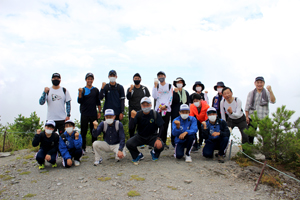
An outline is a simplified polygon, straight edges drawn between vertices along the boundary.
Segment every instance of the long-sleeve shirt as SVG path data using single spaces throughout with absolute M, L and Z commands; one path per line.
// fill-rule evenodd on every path
M 39 134 L 35 134 L 34 138 L 32 142 L 32 146 L 35 147 L 39 145 L 40 145 L 40 149 L 43 149 L 48 155 L 52 155 L 57 153 L 58 149 L 59 140 L 59 136 L 57 133 L 53 132 L 51 136 L 49 138 L 47 137 L 46 136 L 44 131 L 43 131 Z
M 59 150 L 61 154 L 62 158 L 67 159 L 65 160 L 70 159 L 72 158 L 69 152 L 70 149 L 81 149 L 82 147 L 82 137 L 80 133 L 78 139 L 75 139 L 75 131 L 72 131 L 74 132 L 70 135 L 66 132 L 63 133 L 59 140 Z
M 232 119 L 238 119 L 243 116 L 242 105 L 242 103 L 240 99 L 238 98 L 234 98 L 234 100 L 230 103 L 229 104 L 227 100 L 223 99 L 220 104 L 221 115 L 222 119 L 226 121 L 226 118 L 225 113 Z M 230 114 L 227 110 L 230 106 L 232 109 L 232 114 Z
M 195 135 L 195 134 L 198 130 L 197 121 L 198 120 L 194 117 L 189 116 L 186 120 L 184 120 L 180 117 L 182 116 L 179 116 L 173 120 L 172 125 L 172 135 L 175 136 L 175 144 L 180 143 L 182 143 L 186 141 L 185 139 L 181 140 L 182 139 L 179 139 L 180 134 L 187 132 L 189 136 L 190 135 Z M 174 122 L 176 121 L 177 119 L 180 123 L 180 128 L 177 128 L 177 127 Z
M 170 88 L 170 84 L 167 83 L 166 82 L 164 86 L 161 85 L 161 83 L 159 83 L 158 88 L 154 86 L 152 91 L 152 95 L 153 97 L 156 101 L 155 110 L 157 111 L 161 110 L 159 108 L 159 106 L 163 106 L 163 105 L 167 106 L 167 112 L 171 112 L 171 108 L 173 96 L 173 89 L 172 84 Z
M 93 137 L 97 137 L 102 133 L 104 133 L 103 138 L 109 145 L 112 145 L 119 144 L 119 150 L 122 151 L 125 145 L 125 135 L 123 125 L 120 121 L 119 124 L 119 130 L 117 131 L 115 126 L 116 120 L 115 120 L 112 125 L 107 125 L 107 129 L 105 133 L 104 132 L 104 122 L 102 122 L 98 125 L 97 129 L 93 129 L 92 133 Z
M 93 87 L 90 89 L 86 87 L 84 87 L 84 92 L 81 97 L 80 99 L 79 96 L 77 100 L 80 105 L 80 109 L 81 115 L 86 116 L 97 116 L 97 111 L 96 106 L 101 106 L 100 100 L 99 97 L 99 92 L 98 88 L 94 87 Z
M 128 87 L 126 97 L 128 99 L 129 103 L 129 108 L 130 112 L 132 110 L 138 111 L 142 109 L 141 108 L 140 102 L 142 98 L 146 96 L 149 97 L 150 97 L 150 94 L 148 88 L 146 86 L 140 85 L 140 87 L 138 88 L 134 87 L 132 91 L 133 92 L 129 92 L 130 87 L 129 89 Z

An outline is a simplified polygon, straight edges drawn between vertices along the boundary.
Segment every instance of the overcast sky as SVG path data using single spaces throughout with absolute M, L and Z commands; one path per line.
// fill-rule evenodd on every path
M 72 98 L 71 119 L 80 118 L 77 96 L 78 88 L 85 85 L 85 73 L 92 72 L 95 76 L 94 86 L 100 88 L 103 81 L 107 82 L 108 70 L 115 69 L 119 75 L 117 81 L 127 89 L 132 83 L 132 75 L 138 71 L 142 77 L 142 83 L 152 89 L 157 72 L 161 70 L 167 74 L 166 81 L 171 83 L 178 77 L 183 77 L 186 81 L 186 89 L 191 93 L 193 82 L 201 80 L 204 84 L 211 102 L 216 93 L 212 87 L 220 80 L 232 88 L 234 95 L 242 99 L 244 109 L 247 93 L 253 89 L 255 77 L 261 75 L 265 77 L 266 85 L 271 85 L 277 100 L 276 104 L 269 107 L 272 113 L 280 105 L 287 105 L 288 109 L 296 110 L 295 118 L 299 116 L 300 87 L 300 54 L 299 1 L 280 0 L 276 1 L 233 1 L 229 0 L 219 1 L 118 1 L 111 0 L 107 1 L 65 1 L 61 0 L 41 1 L 26 1 L 0 0 L 0 107 L 1 123 L 12 122 L 19 113 L 28 117 L 35 110 L 44 122 L 46 118 L 47 106 L 40 106 L 38 102 L 45 86 L 51 87 L 51 74 L 58 71 L 62 77 L 61 85 L 69 90 Z

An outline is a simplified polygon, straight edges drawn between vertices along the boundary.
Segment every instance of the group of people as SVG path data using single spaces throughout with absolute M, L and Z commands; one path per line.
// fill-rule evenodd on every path
M 91 72 L 85 75 L 86 87 L 78 89 L 78 99 L 81 115 L 80 121 L 81 129 L 80 134 L 76 131 L 74 122 L 70 120 L 71 104 L 71 98 L 68 90 L 60 86 L 61 77 L 59 73 L 53 73 L 52 78 L 52 87 L 46 87 L 39 102 L 42 106 L 46 101 L 48 105 L 47 120 L 44 131 L 38 130 L 33 141 L 33 146 L 41 145 L 36 157 L 41 169 L 43 169 L 45 160 L 51 163 L 52 167 L 56 167 L 56 159 L 59 152 L 61 156 L 65 167 L 72 167 L 74 157 L 74 165 L 78 167 L 82 155 L 86 153 L 86 137 L 89 127 L 92 134 L 92 148 L 95 155 L 95 167 L 102 162 L 101 151 L 107 152 L 111 151 L 115 153 L 115 159 L 118 161 L 126 156 L 125 145 L 132 156 L 132 162 L 137 165 L 145 156 L 138 150 L 138 146 L 147 145 L 151 148 L 150 153 L 153 161 L 157 161 L 161 152 L 170 147 L 166 145 L 168 127 L 171 119 L 171 144 L 174 148 L 174 156 L 178 159 L 185 157 L 185 162 L 192 162 L 190 152 L 200 150 L 204 139 L 205 143 L 202 152 L 204 157 L 213 158 L 214 149 L 219 151 L 216 155 L 219 162 L 223 163 L 230 136 L 230 128 L 238 127 L 242 136 L 242 143 L 253 143 L 253 138 L 245 134 L 244 130 L 251 126 L 251 115 L 256 111 L 259 118 L 263 118 L 269 114 L 269 103 L 275 103 L 276 99 L 270 86 L 264 87 L 265 83 L 264 78 L 260 76 L 255 79 L 255 89 L 249 92 L 244 113 L 241 100 L 233 95 L 232 89 L 228 87 L 222 82 L 218 82 L 213 89 L 217 91 L 210 108 L 207 91 L 203 92 L 206 86 L 201 82 L 197 80 L 193 86 L 194 93 L 190 95 L 184 88 L 186 85 L 184 79 L 180 77 L 173 81 L 173 85 L 166 82 L 166 74 L 162 71 L 158 72 L 152 91 L 154 102 L 153 107 L 148 88 L 140 84 L 142 80 L 139 72 L 133 75 L 133 83 L 127 90 L 126 96 L 129 107 L 129 128 L 130 138 L 125 143 L 125 135 L 123 125 L 120 121 L 124 118 L 125 94 L 123 86 L 117 82 L 117 74 L 114 69 L 108 72 L 109 83 L 103 82 L 100 90 L 93 86 L 94 76 Z M 98 124 L 98 120 L 101 116 L 101 102 L 105 98 L 103 109 L 105 120 Z M 103 141 L 97 140 L 98 136 L 103 133 Z

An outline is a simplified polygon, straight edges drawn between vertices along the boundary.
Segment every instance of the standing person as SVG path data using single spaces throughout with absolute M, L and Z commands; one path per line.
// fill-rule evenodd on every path
M 116 116 L 116 120 L 122 120 L 124 116 L 124 110 L 125 104 L 124 102 L 125 98 L 125 94 L 123 86 L 117 83 L 116 84 L 117 74 L 115 70 L 110 70 L 108 76 L 110 82 L 107 85 L 104 81 L 102 84 L 102 87 L 100 91 L 100 95 L 99 96 L 101 101 L 104 97 L 105 98 L 104 109 L 103 107 L 103 111 L 104 113 L 106 109 L 113 109 Z
M 264 78 L 261 76 L 257 77 L 256 78 L 254 84 L 256 88 L 252 91 L 250 91 L 247 97 L 247 100 L 245 108 L 246 118 L 247 124 L 252 127 L 251 122 L 251 115 L 255 112 L 253 111 L 257 111 L 257 115 L 259 119 L 262 119 L 269 115 L 269 103 L 275 104 L 276 100 L 274 94 L 270 85 L 267 86 L 266 89 L 264 88 L 265 82 Z M 249 136 L 249 142 L 253 144 L 254 137 Z
M 207 110 L 208 119 L 204 122 L 202 122 L 203 126 L 203 136 L 205 140 L 205 145 L 203 149 L 203 156 L 207 158 L 213 158 L 214 149 L 215 150 L 219 150 L 218 156 L 218 160 L 220 163 L 224 163 L 224 156 L 226 152 L 228 145 L 230 134 L 227 124 L 225 121 L 217 117 L 217 112 L 215 108 L 212 107 Z
M 164 129 L 161 138 L 167 149 L 169 149 L 169 148 L 166 144 L 168 129 L 171 113 L 171 108 L 173 96 L 173 89 L 172 85 L 165 82 L 166 74 L 161 71 L 157 73 L 157 77 L 160 83 L 159 83 L 155 81 L 153 90 L 152 91 L 152 95 L 155 101 L 156 101 L 155 106 L 155 110 L 159 112 L 162 117 L 164 121 Z
M 48 120 L 45 125 L 45 131 L 41 131 L 39 128 L 32 142 L 32 146 L 35 147 L 39 145 L 40 145 L 40 148 L 36 155 L 36 159 L 39 165 L 39 169 L 44 169 L 45 167 L 45 160 L 46 160 L 50 163 L 51 163 L 53 168 L 56 168 L 57 166 L 56 162 L 58 151 L 59 136 L 55 131 L 55 122 L 52 120 Z
M 137 134 L 131 138 L 126 142 L 127 149 L 128 149 L 131 155 L 133 160 L 132 159 L 133 164 L 138 165 L 140 160 L 144 159 L 143 154 L 138 151 L 137 147 L 145 144 L 154 147 L 150 152 L 153 161 L 157 161 L 161 152 L 164 150 L 164 144 L 160 138 L 163 133 L 164 126 L 164 122 L 161 116 L 157 111 L 150 109 L 152 108 L 151 99 L 148 97 L 144 97 L 141 101 L 141 106 L 142 110 L 138 112 L 134 110 L 131 111 L 131 118 L 129 124 L 130 128 L 134 129 L 137 125 Z M 159 134 L 157 132 L 159 128 Z
M 190 116 L 192 116 L 196 118 L 197 120 L 198 130 L 199 144 L 197 141 L 197 137 L 195 132 L 195 135 L 196 141 L 193 146 L 192 151 L 194 152 L 198 151 L 201 147 L 203 142 L 202 130 L 201 125 L 202 122 L 207 120 L 207 110 L 209 107 L 209 106 L 206 101 L 203 100 L 200 94 L 194 94 L 193 97 L 193 104 L 190 105 Z
M 180 107 L 180 111 L 179 114 L 181 115 L 174 119 L 172 123 L 172 133 L 175 137 L 175 144 L 176 144 L 174 157 L 178 159 L 181 159 L 184 155 L 184 150 L 186 147 L 185 160 L 187 162 L 192 162 L 192 160 L 190 154 L 193 145 L 195 141 L 195 134 L 196 134 L 198 130 L 197 123 L 197 119 L 194 117 L 189 116 L 190 110 L 189 106 L 183 103 Z
M 213 99 L 212 103 L 212 107 L 214 107 L 217 111 L 218 117 L 221 118 L 220 102 L 223 100 L 222 91 L 225 86 L 223 82 L 219 81 L 221 82 L 216 82 L 218 83 L 214 86 L 214 90 L 218 92 L 216 96 Z M 226 117 L 227 119 L 227 116 Z
M 93 147 L 95 152 L 95 159 L 94 166 L 98 166 L 97 165 L 102 163 L 103 159 L 101 157 L 101 150 L 107 152 L 111 152 L 111 151 L 115 153 L 115 160 L 118 161 L 124 157 L 126 156 L 125 149 L 124 151 L 125 141 L 125 135 L 123 127 L 123 125 L 120 121 L 116 120 L 115 119 L 115 115 L 113 110 L 108 108 L 105 112 L 105 121 L 101 122 L 99 126 L 98 127 L 98 122 L 95 120 L 93 124 L 94 125 L 93 136 L 96 137 L 100 135 L 103 131 L 103 137 L 104 141 L 96 141 L 93 143 Z
M 70 100 L 71 102 L 71 97 L 69 93 L 64 87 L 60 87 L 61 77 L 59 73 L 54 73 L 52 76 L 52 84 L 53 84 L 51 88 L 45 87 L 44 91 L 42 95 L 39 100 L 40 105 L 44 105 L 47 100 L 48 107 L 47 116 L 47 120 L 52 120 L 56 123 L 55 132 L 57 129 L 60 135 L 64 132 L 64 127 L 65 121 L 69 120 L 70 118 L 71 105 Z
M 248 135 L 244 133 L 244 129 L 248 128 L 247 127 L 246 117 L 245 116 L 242 109 L 242 103 L 240 99 L 236 97 L 233 97 L 233 94 L 231 88 L 227 87 L 225 87 L 222 92 L 224 98 L 221 102 L 220 106 L 222 119 L 227 122 L 228 127 L 232 129 L 237 126 L 239 129 L 241 133 L 242 139 L 242 144 L 249 142 Z M 228 115 L 227 120 L 226 118 L 226 114 Z
M 192 94 L 191 94 L 189 98 L 190 98 L 190 101 L 192 104 L 193 100 L 193 95 L 198 94 L 200 95 L 202 100 L 207 101 L 205 102 L 209 103 L 209 100 L 207 94 L 209 92 L 205 91 L 205 93 L 202 93 L 202 92 L 205 88 L 204 84 L 202 83 L 200 82 L 202 81 L 196 81 L 194 85 L 193 86 L 193 90 L 196 92 Z
M 87 73 L 85 77 L 86 82 L 86 86 L 83 88 L 79 88 L 78 91 L 79 91 L 78 98 L 78 102 L 80 105 L 80 109 L 81 117 L 80 121 L 81 127 L 82 144 L 83 154 L 85 154 L 86 150 L 86 137 L 88 129 L 88 125 L 90 125 L 90 132 L 92 135 L 93 126 L 93 122 L 101 117 L 101 105 L 99 97 L 99 92 L 98 88 L 97 88 L 92 85 L 94 80 L 94 75 L 91 73 Z M 92 136 L 92 143 L 98 139 Z M 98 109 L 98 114 L 97 111 L 97 107 Z
M 72 166 L 73 162 L 72 163 L 72 158 L 74 158 L 74 165 L 79 167 L 80 163 L 80 159 L 82 155 L 82 138 L 80 134 L 76 131 L 74 130 L 75 126 L 75 124 L 72 120 L 68 120 L 65 124 L 65 130 L 66 130 L 61 136 L 59 140 L 59 150 L 61 154 L 62 158 L 62 163 L 64 167 L 68 168 Z
M 130 121 L 131 116 L 130 115 L 130 114 L 132 110 L 139 111 L 141 110 L 140 102 L 143 97 L 150 97 L 150 95 L 149 91 L 147 87 L 140 84 L 141 80 L 142 80 L 140 75 L 139 73 L 135 73 L 133 77 L 134 85 L 132 84 L 127 90 L 127 94 L 126 96 L 129 102 L 129 114 L 128 116 Z M 134 136 L 134 134 L 135 130 L 129 129 L 130 138 Z
M 190 103 L 189 92 L 182 88 L 186 87 L 184 86 L 186 85 L 184 79 L 183 79 L 180 77 L 179 77 L 173 82 L 174 88 L 175 86 L 173 93 L 173 101 L 171 107 L 171 122 L 173 122 L 175 118 L 177 118 L 180 114 L 180 107 L 182 104 L 186 104 L 189 105 Z M 172 133 L 171 135 L 171 143 L 173 147 L 175 147 L 175 143 L 174 141 L 175 137 Z M 175 127 L 172 127 L 172 131 L 173 129 Z

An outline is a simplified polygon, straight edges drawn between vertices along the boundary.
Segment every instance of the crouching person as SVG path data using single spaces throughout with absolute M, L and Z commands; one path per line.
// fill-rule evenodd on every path
M 184 150 L 186 147 L 185 157 L 185 161 L 188 162 L 192 162 L 192 160 L 190 154 L 193 145 L 195 141 L 195 133 L 198 131 L 197 120 L 195 117 L 189 116 L 190 110 L 189 106 L 183 103 L 180 107 L 180 113 L 179 111 L 180 116 L 179 116 L 173 120 L 172 125 L 172 133 L 175 138 L 175 152 L 174 156 L 178 159 L 181 159 L 184 155 Z
M 205 145 L 203 149 L 203 156 L 209 158 L 213 158 L 214 149 L 215 150 L 219 150 L 219 153 L 217 154 L 218 160 L 220 163 L 224 163 L 224 158 L 227 148 L 230 135 L 230 132 L 228 128 L 227 123 L 223 120 L 218 118 L 217 115 L 217 110 L 212 107 L 207 110 L 208 119 L 204 122 L 202 122 L 203 128 L 203 137 L 205 140 Z
M 74 158 L 74 165 L 79 167 L 80 163 L 80 159 L 82 155 L 82 138 L 80 134 L 76 131 L 74 131 L 75 125 L 75 123 L 71 120 L 67 120 L 65 123 L 65 130 L 66 130 L 61 136 L 59 142 L 59 150 L 61 154 L 62 158 L 62 163 L 64 167 L 68 168 L 72 166 L 73 162 L 72 163 L 72 158 Z
M 115 117 L 114 110 L 110 109 L 106 109 L 108 110 L 105 110 L 105 121 L 101 122 L 99 126 L 97 121 L 93 121 L 94 128 L 92 132 L 93 137 L 97 138 L 103 131 L 103 137 L 104 141 L 94 141 L 93 143 L 93 147 L 95 154 L 95 160 L 94 165 L 96 166 L 101 163 L 102 163 L 102 159 L 100 155 L 100 150 L 107 152 L 111 151 L 115 153 L 115 157 L 116 161 L 118 161 L 123 158 L 126 154 L 124 150 L 125 142 L 125 135 L 122 123 L 118 120 L 115 120 Z
M 40 145 L 40 148 L 36 155 L 36 159 L 39 165 L 39 169 L 44 169 L 45 167 L 45 160 L 46 160 L 50 163 L 51 163 L 53 168 L 57 167 L 56 161 L 57 157 L 58 150 L 59 136 L 55 131 L 55 122 L 51 120 L 50 120 L 46 122 L 45 127 L 45 131 L 40 131 L 42 130 L 38 129 L 36 134 L 34 137 L 32 144 L 33 147 Z
M 131 118 L 129 124 L 129 129 L 134 129 L 137 125 L 137 134 L 131 138 L 126 142 L 127 149 L 128 149 L 133 159 L 133 164 L 138 165 L 140 160 L 144 158 L 143 154 L 138 151 L 137 147 L 143 145 L 148 145 L 154 147 L 154 149 L 150 151 L 151 156 L 153 161 L 157 161 L 162 150 L 163 152 L 164 144 L 160 138 L 163 131 L 164 122 L 160 114 L 155 111 L 151 109 L 152 107 L 151 101 L 149 97 L 145 97 L 141 99 L 141 105 L 142 111 L 137 112 L 133 110 L 131 112 Z M 159 135 L 157 131 L 159 127 Z

